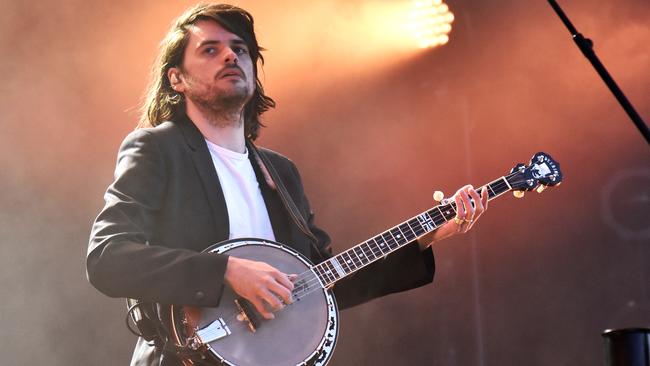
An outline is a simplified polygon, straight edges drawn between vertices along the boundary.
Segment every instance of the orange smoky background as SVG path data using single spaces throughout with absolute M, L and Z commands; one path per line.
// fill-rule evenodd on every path
M 456 17 L 446 46 L 420 50 L 406 31 L 411 2 L 382 0 L 280 1 L 236 1 L 255 15 L 259 42 L 268 49 L 262 81 L 279 106 L 264 116 L 267 125 L 258 143 L 288 155 L 299 167 L 319 223 L 331 233 L 336 251 L 345 249 L 433 205 L 431 194 L 440 189 L 449 195 L 466 182 L 478 186 L 507 173 L 517 162 L 526 162 L 536 151 L 548 151 L 562 166 L 566 179 L 560 187 L 517 200 L 510 196 L 496 200 L 471 234 L 436 244 L 437 272 L 434 285 L 381 299 L 342 313 L 343 325 L 333 364 L 500 365 L 599 364 L 603 358 L 600 332 L 607 328 L 650 325 L 650 155 L 645 142 L 572 40 L 546 1 L 446 1 Z M 105 297 L 86 283 L 84 263 L 87 239 L 92 220 L 102 206 L 102 194 L 111 180 L 117 147 L 138 119 L 138 107 L 158 45 L 171 21 L 193 2 L 185 1 L 62 1 L 47 3 L 8 1 L 0 14 L 0 93 L 0 206 L 2 318 L 0 353 L 6 364 L 111 365 L 128 363 L 135 338 L 124 328 L 124 301 Z M 646 122 L 650 119 L 650 7 L 647 0 L 575 0 L 561 4 L 581 32 L 595 41 L 596 52 Z

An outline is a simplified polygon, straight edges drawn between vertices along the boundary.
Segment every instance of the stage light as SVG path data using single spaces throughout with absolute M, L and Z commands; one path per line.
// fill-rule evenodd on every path
M 452 28 L 451 24 L 454 20 L 454 15 L 449 9 L 448 5 L 441 0 L 420 0 L 414 1 L 413 10 L 411 14 L 410 27 L 415 38 L 417 45 L 421 48 L 429 48 L 443 45 L 449 42 L 449 34 Z
M 270 51 L 268 57 L 278 57 L 278 62 L 271 61 L 265 68 L 274 79 L 293 78 L 298 74 L 304 80 L 308 75 L 317 83 L 338 83 L 337 74 L 344 78 L 353 75 L 368 75 L 405 62 L 421 55 L 423 50 L 444 45 L 449 42 L 454 18 L 450 8 L 441 0 L 363 0 L 359 1 L 314 1 L 296 2 L 297 9 L 289 13 L 279 8 L 265 18 L 266 23 L 258 24 L 264 36 L 262 41 Z M 253 9 L 253 13 L 263 13 L 274 7 L 261 4 L 259 9 Z

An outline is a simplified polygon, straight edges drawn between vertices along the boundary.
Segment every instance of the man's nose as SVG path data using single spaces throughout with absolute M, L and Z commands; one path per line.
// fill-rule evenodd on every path
M 228 47 L 227 47 L 225 51 L 226 52 L 224 61 L 225 61 L 226 64 L 237 64 L 238 62 L 238 57 L 236 53 L 234 52 L 232 48 Z

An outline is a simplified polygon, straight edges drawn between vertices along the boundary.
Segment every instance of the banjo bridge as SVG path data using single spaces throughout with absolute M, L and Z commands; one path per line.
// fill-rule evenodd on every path
M 237 317 L 238 321 L 246 322 L 249 329 L 254 334 L 260 322 L 257 316 L 252 308 L 252 305 L 247 301 L 243 299 L 235 299 L 234 301 L 238 310 Z

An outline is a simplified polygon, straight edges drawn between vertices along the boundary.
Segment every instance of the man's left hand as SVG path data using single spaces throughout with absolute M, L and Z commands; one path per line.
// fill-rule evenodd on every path
M 452 198 L 455 202 L 457 209 L 456 216 L 436 230 L 426 235 L 419 239 L 420 246 L 424 249 L 434 242 L 462 233 L 469 231 L 487 208 L 488 204 L 488 192 L 486 187 L 483 188 L 480 194 L 470 185 L 467 185 L 458 190 Z

